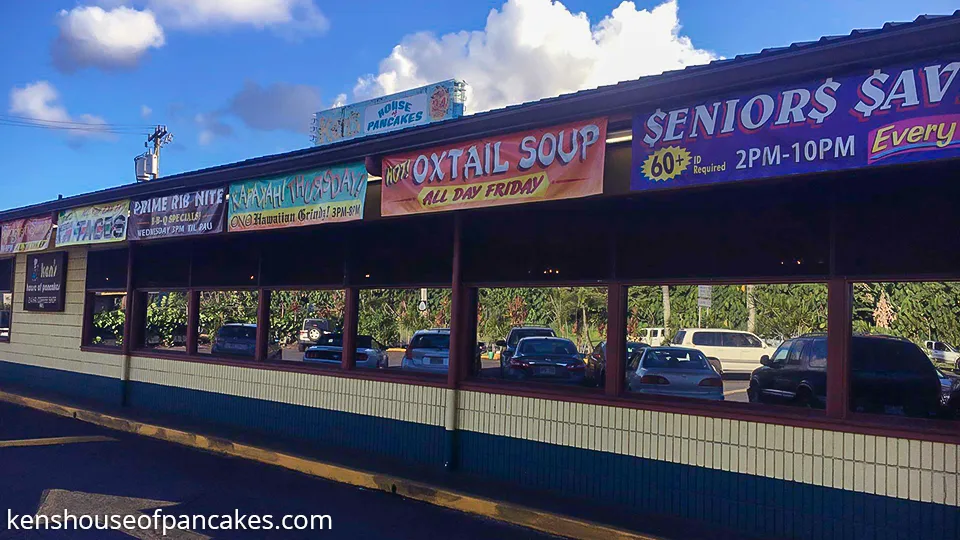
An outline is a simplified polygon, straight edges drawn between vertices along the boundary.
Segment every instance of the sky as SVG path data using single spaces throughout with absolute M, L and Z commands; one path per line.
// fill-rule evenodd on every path
M 610 0 L 407 0 L 4 0 L 0 10 L 0 210 L 135 182 L 133 158 L 143 152 L 147 133 L 162 123 L 175 138 L 161 152 L 160 177 L 310 146 L 308 128 L 312 112 L 451 78 L 468 82 L 468 114 L 788 44 L 914 18 L 921 14 L 948 14 L 957 8 L 956 0 L 730 0 L 620 1 Z

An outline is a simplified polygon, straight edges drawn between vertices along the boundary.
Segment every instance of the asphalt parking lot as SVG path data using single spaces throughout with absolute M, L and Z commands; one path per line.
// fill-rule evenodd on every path
M 28 531 L 8 527 L 8 512 L 15 516 L 40 514 L 57 515 L 66 510 L 75 515 L 152 515 L 158 508 L 165 515 L 208 517 L 213 524 L 215 516 L 246 516 L 246 529 L 221 530 L 210 527 L 168 532 L 167 538 L 194 540 L 209 538 L 334 538 L 419 539 L 428 538 L 497 539 L 550 538 L 532 531 L 379 492 L 326 481 L 268 465 L 207 453 L 170 443 L 105 429 L 75 420 L 0 402 L 0 525 L 0 539 L 51 538 L 116 539 L 129 538 L 160 539 L 159 530 L 106 531 Z M 329 516 L 329 522 L 313 518 L 314 530 L 251 530 L 251 516 L 270 516 L 275 527 L 287 516 Z M 307 522 L 288 520 L 287 525 Z

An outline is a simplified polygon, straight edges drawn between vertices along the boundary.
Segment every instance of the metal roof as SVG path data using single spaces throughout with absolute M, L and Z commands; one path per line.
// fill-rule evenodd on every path
M 783 47 L 776 47 L 636 79 L 488 111 L 425 126 L 318 147 L 311 147 L 173 175 L 144 183 L 133 183 L 0 212 L 0 221 L 14 219 L 118 199 L 144 197 L 203 187 L 369 158 L 435 145 L 596 116 L 628 115 L 641 108 L 788 80 L 795 80 L 827 72 L 836 73 L 862 66 L 928 56 L 960 48 L 960 9 L 949 15 L 922 15 L 910 22 L 890 22 L 877 29 L 857 29 L 846 35 L 825 36 L 815 41 L 799 42 Z

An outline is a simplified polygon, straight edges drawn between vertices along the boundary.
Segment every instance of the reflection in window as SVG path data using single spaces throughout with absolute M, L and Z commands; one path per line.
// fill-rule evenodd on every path
M 960 408 L 960 355 L 954 345 L 960 340 L 960 282 L 894 282 L 890 283 L 854 283 L 853 328 L 854 335 L 851 348 L 850 408 L 857 412 L 915 417 L 957 419 Z
M 629 288 L 627 309 L 628 361 L 625 377 L 628 391 L 679 397 L 756 403 L 760 406 L 787 405 L 822 408 L 826 398 L 826 367 L 827 289 L 825 284 L 714 285 L 708 289 L 694 285 L 668 286 L 637 286 Z M 661 338 L 654 342 L 652 328 L 662 329 Z
M 160 291 L 146 293 L 146 324 L 144 336 L 144 346 L 151 349 L 182 352 L 186 352 L 186 340 L 188 320 L 187 311 L 187 294 L 177 291 Z
M 271 292 L 270 301 L 270 338 L 281 350 L 280 359 L 284 361 L 299 362 L 319 356 L 316 351 L 309 351 L 314 347 L 320 345 L 323 338 L 342 332 L 344 313 L 344 292 L 340 290 L 276 290 Z M 336 362 L 340 361 L 338 352 Z
M 259 296 L 258 291 L 202 291 L 200 297 L 200 329 L 198 341 L 198 353 L 211 355 L 254 359 L 256 352 L 257 311 Z M 271 343 L 268 347 L 268 358 L 278 358 L 281 351 L 277 344 Z
M 542 287 L 538 288 L 483 288 L 478 290 L 478 357 L 473 370 L 479 377 L 576 385 L 601 386 L 604 370 L 603 360 L 607 322 L 607 290 L 600 287 Z
M 0 292 L 0 340 L 9 340 L 10 334 L 10 329 L 12 314 L 12 293 L 8 292 Z
M 449 364 L 450 349 L 451 293 L 450 289 L 430 288 L 413 288 L 409 289 L 366 289 L 360 291 L 359 335 L 356 367 L 363 368 L 401 370 L 412 373 L 446 374 Z M 362 342 L 368 342 L 371 347 L 363 347 Z
M 117 347 L 122 346 L 123 330 L 125 319 L 126 294 L 121 293 L 97 292 L 92 294 L 92 316 L 91 333 L 89 337 L 89 344 L 98 346 Z

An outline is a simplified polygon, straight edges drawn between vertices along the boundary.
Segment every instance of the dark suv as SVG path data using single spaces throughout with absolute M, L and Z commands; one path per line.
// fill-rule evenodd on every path
M 501 352 L 500 361 L 500 374 L 501 378 L 505 376 L 509 365 L 509 360 L 515 353 L 518 344 L 521 339 L 528 337 L 556 337 L 554 330 L 548 327 L 523 326 L 521 327 L 515 327 L 510 330 L 506 339 L 497 341 L 497 345 L 506 349 Z
M 887 408 L 899 408 L 908 416 L 924 417 L 937 414 L 940 406 L 940 381 L 936 370 L 929 359 L 918 346 L 907 340 L 894 337 L 855 335 L 852 341 L 851 406 L 854 411 L 883 413 Z M 764 365 L 753 372 L 748 390 L 750 402 L 776 403 L 823 408 L 826 401 L 827 340 L 825 335 L 811 335 L 784 341 L 771 357 L 764 356 L 761 361 Z

